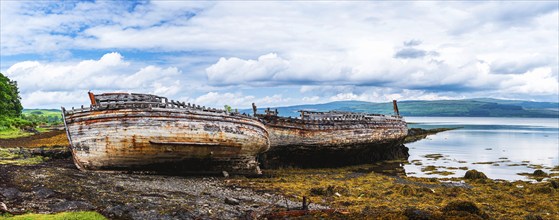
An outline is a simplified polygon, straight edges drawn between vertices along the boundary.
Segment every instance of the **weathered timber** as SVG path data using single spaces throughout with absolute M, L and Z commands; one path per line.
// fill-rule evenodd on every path
M 341 165 L 407 157 L 407 150 L 402 144 L 407 134 L 407 124 L 402 116 L 332 111 L 326 112 L 300 111 L 300 118 L 288 118 L 278 116 L 277 110 L 266 109 L 264 114 L 254 114 L 263 121 L 269 132 L 271 146 L 269 151 L 260 156 L 261 160 L 267 168 L 282 165 L 327 166 L 332 164 Z M 253 106 L 254 111 L 257 106 Z
M 268 133 L 264 125 L 256 118 L 197 106 L 174 101 L 163 97 L 146 94 L 111 93 L 96 95 L 90 94 L 92 104 L 86 108 L 67 110 L 62 108 L 66 129 L 75 165 L 82 170 L 91 170 L 156 171 L 164 173 L 220 173 L 224 171 L 237 174 L 252 174 L 260 172 L 255 156 L 269 149 Z

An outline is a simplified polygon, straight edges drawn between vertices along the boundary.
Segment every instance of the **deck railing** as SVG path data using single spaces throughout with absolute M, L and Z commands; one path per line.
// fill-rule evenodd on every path
M 169 98 L 148 94 L 130 93 L 106 93 L 104 94 L 93 95 L 94 99 L 90 105 L 84 107 L 83 105 L 79 108 L 73 108 L 66 110 L 63 106 L 62 109 L 66 115 L 90 111 L 99 110 L 135 109 L 148 109 L 157 108 L 180 109 L 194 110 L 222 114 L 247 116 L 245 113 L 241 114 L 237 112 L 229 112 L 224 109 L 219 109 L 182 102 L 168 99 Z

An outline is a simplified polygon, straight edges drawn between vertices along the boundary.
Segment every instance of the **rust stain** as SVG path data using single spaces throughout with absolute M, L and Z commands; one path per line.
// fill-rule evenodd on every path
M 264 125 L 255 118 L 250 117 L 239 114 L 233 114 L 214 109 L 210 109 L 168 100 L 163 97 L 142 94 L 138 95 L 117 93 L 106 96 L 95 95 L 97 105 L 89 108 L 78 109 L 64 112 L 67 132 L 72 141 L 75 149 L 74 158 L 76 165 L 90 170 L 107 169 L 135 169 L 139 167 L 150 167 L 154 164 L 169 163 L 187 163 L 200 158 L 210 158 L 213 164 L 230 164 L 216 167 L 219 171 L 230 170 L 234 173 L 237 168 L 258 170 L 255 158 L 256 154 L 266 151 L 269 147 L 268 134 Z M 210 170 L 215 167 L 210 166 L 200 168 Z M 209 143 L 207 145 L 187 143 Z M 88 128 L 88 132 L 83 132 L 84 128 Z M 88 152 L 84 151 L 85 147 L 89 148 Z
M 281 150 L 281 146 L 319 146 L 323 148 L 331 148 L 342 149 L 349 146 L 357 144 L 375 144 L 390 141 L 399 140 L 403 140 L 407 134 L 407 124 L 403 118 L 399 116 L 390 116 L 375 114 L 366 114 L 346 112 L 319 112 L 301 111 L 301 118 L 289 118 L 277 116 L 277 111 L 266 110 L 266 114 L 257 114 L 256 116 L 262 120 L 266 126 L 269 133 L 271 145 L 271 150 Z

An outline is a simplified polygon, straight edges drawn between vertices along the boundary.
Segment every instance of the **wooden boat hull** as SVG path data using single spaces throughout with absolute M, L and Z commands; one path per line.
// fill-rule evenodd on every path
M 254 156 L 265 151 L 269 148 L 268 134 L 264 125 L 257 120 L 246 117 L 188 109 L 166 108 L 124 109 L 77 111 L 65 116 L 66 129 L 71 145 L 71 149 L 76 166 L 83 170 L 119 170 L 132 171 L 137 170 L 167 173 L 209 173 L 225 171 L 243 174 L 251 174 L 260 172 Z
M 326 166 L 334 166 L 356 164 L 407 157 L 407 149 L 403 145 L 403 141 L 407 134 L 407 123 L 400 118 L 388 116 L 383 120 L 367 121 L 305 121 L 298 119 L 289 119 L 277 117 L 273 118 L 263 118 L 269 133 L 271 146 L 269 151 L 265 153 L 262 161 L 265 168 L 290 165 L 309 167 Z

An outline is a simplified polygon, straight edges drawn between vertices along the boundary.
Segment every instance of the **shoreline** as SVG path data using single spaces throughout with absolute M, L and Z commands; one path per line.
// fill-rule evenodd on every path
M 22 162 L 30 159 L 30 163 L 0 164 L 0 201 L 6 205 L 8 212 L 13 214 L 36 213 L 53 213 L 81 211 L 94 211 L 108 218 L 142 219 L 151 218 L 238 218 L 253 219 L 266 217 L 270 219 L 300 216 L 311 218 L 352 219 L 392 217 L 398 219 L 426 216 L 436 219 L 454 216 L 505 218 L 538 216 L 547 219 L 551 215 L 559 215 L 559 190 L 553 182 L 559 182 L 559 176 L 550 176 L 542 182 L 491 180 L 492 179 L 468 180 L 461 178 L 438 179 L 425 177 L 407 177 L 401 167 L 402 161 L 393 161 L 390 170 L 370 164 L 349 166 L 337 168 L 284 168 L 272 170 L 265 169 L 260 177 L 174 176 L 134 173 L 83 172 L 76 169 L 69 157 L 57 158 L 51 154 L 44 154 L 50 150 L 64 152 L 68 148 L 59 144 L 66 133 L 56 131 L 48 135 L 38 136 L 34 139 L 25 137 L 26 142 L 11 141 L 13 143 L 42 144 L 46 147 L 21 146 L 17 148 L 0 148 L 0 162 L 11 161 L 1 156 L 24 155 L 10 160 Z M 436 133 L 453 129 L 420 129 L 410 135 L 416 141 Z M 456 209 L 456 205 L 465 205 L 477 211 L 473 212 Z M 304 196 L 309 210 L 302 210 Z

